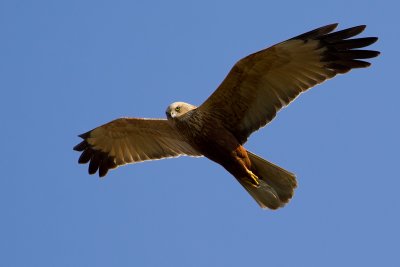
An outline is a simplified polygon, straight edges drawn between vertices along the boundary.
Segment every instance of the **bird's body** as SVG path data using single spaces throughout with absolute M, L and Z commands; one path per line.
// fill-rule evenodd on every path
M 348 39 L 363 31 L 366 26 L 359 26 L 336 32 L 332 32 L 337 25 L 332 24 L 308 32 L 248 56 L 238 61 L 216 91 L 199 107 L 183 102 L 175 102 L 166 109 L 167 120 L 157 119 L 120 118 L 79 136 L 85 139 L 73 149 L 83 152 L 78 163 L 89 163 L 89 174 L 99 173 L 100 177 L 106 175 L 109 170 L 128 163 L 185 155 L 192 156 L 204 156 L 224 167 L 227 171 L 233 175 L 258 203 L 261 207 L 275 209 L 281 207 L 291 199 L 297 186 L 295 175 L 246 150 L 243 146 L 250 134 L 262 127 L 272 120 L 280 109 L 286 106 L 300 94 L 313 86 L 341 73 L 345 73 L 354 68 L 366 68 L 371 64 L 360 59 L 376 57 L 380 52 L 354 49 L 368 46 L 378 39 L 374 37 Z
M 190 145 L 200 153 L 211 160 L 221 165 L 234 176 L 244 178 L 244 179 L 250 175 L 251 164 L 246 151 L 233 134 L 221 125 L 219 121 L 211 116 L 211 121 L 203 121 L 203 116 L 201 112 L 195 108 L 190 110 L 190 114 L 185 113 L 180 116 L 169 117 L 169 119 L 173 125 L 182 136 Z M 254 181 L 254 177 L 249 177 L 248 181 L 257 184 L 257 181 Z M 179 107 L 189 105 L 180 101 Z M 172 108 L 176 105 L 172 104 Z M 203 146 L 206 142 L 207 146 Z
M 168 107 L 166 112 L 168 120 L 186 142 L 197 151 L 204 156 L 222 166 L 237 179 L 262 207 L 269 207 L 275 209 L 281 206 L 285 203 L 292 197 L 294 189 L 297 185 L 294 175 L 273 164 L 266 161 L 247 151 L 233 134 L 223 126 L 218 119 L 208 114 L 203 114 L 202 110 L 190 104 L 182 102 L 177 102 L 172 104 Z M 265 181 L 276 184 L 277 191 L 270 187 Z M 253 195 L 261 191 L 263 194 L 259 196 Z M 267 169 L 267 175 L 261 171 Z M 266 200 L 269 204 L 268 206 L 264 203 Z M 256 161 L 251 159 L 259 159 Z M 203 118 L 210 118 L 209 120 Z

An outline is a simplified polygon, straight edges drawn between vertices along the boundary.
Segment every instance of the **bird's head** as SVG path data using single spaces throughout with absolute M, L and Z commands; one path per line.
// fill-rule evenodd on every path
M 187 112 L 196 108 L 196 106 L 187 103 L 181 102 L 175 102 L 168 106 L 168 107 L 166 111 L 166 115 L 168 119 L 173 119 L 178 118 L 183 115 L 187 113 Z

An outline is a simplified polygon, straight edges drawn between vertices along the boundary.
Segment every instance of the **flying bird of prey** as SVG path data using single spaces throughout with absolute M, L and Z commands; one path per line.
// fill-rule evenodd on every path
M 243 146 L 250 134 L 269 123 L 280 109 L 286 106 L 303 92 L 322 82 L 339 74 L 346 73 L 352 69 L 369 67 L 370 63 L 362 60 L 378 56 L 380 52 L 359 49 L 370 45 L 377 41 L 376 37 L 357 38 L 349 39 L 363 32 L 366 26 L 362 25 L 334 32 L 338 24 L 331 24 L 305 33 L 250 55 L 238 61 L 214 93 L 199 107 L 183 102 L 176 102 L 169 105 L 166 111 L 167 119 L 119 118 L 78 136 L 84 140 L 73 148 L 82 153 L 78 162 L 84 164 L 89 162 L 89 174 L 94 174 L 98 171 L 100 177 L 105 176 L 109 170 L 125 164 L 185 155 L 197 157 L 204 156 L 221 165 L 234 176 L 262 208 L 277 209 L 287 203 L 292 197 L 297 184 L 294 174 L 246 150 Z

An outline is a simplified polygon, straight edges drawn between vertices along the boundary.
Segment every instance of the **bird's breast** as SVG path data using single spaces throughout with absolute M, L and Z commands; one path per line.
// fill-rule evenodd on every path
M 206 119 L 198 114 L 194 113 L 190 118 L 176 122 L 177 129 L 189 144 L 205 156 L 215 161 L 220 158 L 228 155 L 240 145 L 236 137 L 223 126 L 218 120 L 208 116 Z

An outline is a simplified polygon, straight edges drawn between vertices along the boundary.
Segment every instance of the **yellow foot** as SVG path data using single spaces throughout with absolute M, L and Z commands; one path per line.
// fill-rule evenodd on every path
M 259 187 L 259 180 L 258 176 L 254 174 L 254 173 L 249 170 L 247 171 L 248 175 L 249 176 L 245 177 L 250 179 L 246 179 L 246 182 L 250 183 L 251 185 L 255 187 Z

